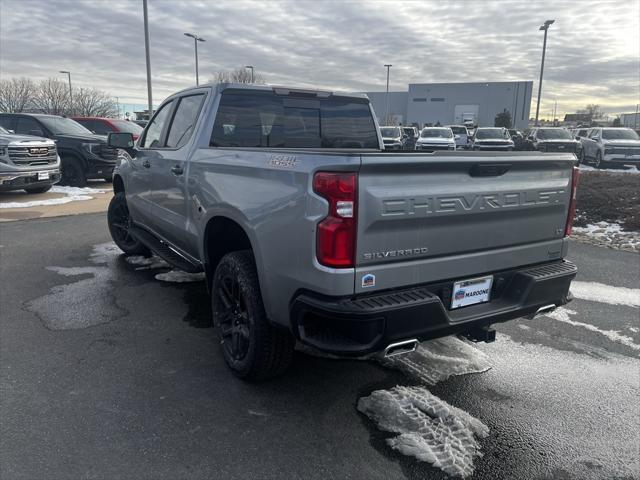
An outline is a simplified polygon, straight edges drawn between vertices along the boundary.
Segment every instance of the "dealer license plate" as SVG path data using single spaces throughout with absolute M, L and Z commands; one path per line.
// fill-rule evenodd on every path
M 45 180 L 49 179 L 49 172 L 38 172 L 37 177 L 38 180 Z
M 490 294 L 493 280 L 493 276 L 484 277 L 459 281 L 455 282 L 452 293 L 451 309 L 453 309 L 490 301 Z

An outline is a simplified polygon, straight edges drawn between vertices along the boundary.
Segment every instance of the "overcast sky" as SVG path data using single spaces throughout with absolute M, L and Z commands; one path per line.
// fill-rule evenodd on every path
M 199 45 L 201 84 L 217 71 L 252 64 L 270 83 L 318 87 L 337 90 L 380 91 L 385 89 L 385 63 L 391 63 L 391 90 L 406 90 L 407 83 L 524 80 L 534 80 L 533 113 L 539 72 L 543 33 L 537 29 L 548 17 L 556 20 L 549 30 L 541 116 L 546 116 L 557 99 L 559 113 L 572 112 L 588 103 L 598 103 L 610 112 L 632 112 L 640 101 L 640 0 L 596 1 L 408 1 L 338 1 L 330 0 L 300 1 L 148 0 L 154 105 L 173 92 L 195 83 L 193 41 L 182 34 L 193 31 L 207 40 Z M 67 80 L 58 70 L 71 70 L 74 86 L 98 88 L 120 98 L 121 103 L 146 103 L 146 84 L 142 0 L 0 0 L 0 77 L 28 76 L 36 80 L 52 76 Z

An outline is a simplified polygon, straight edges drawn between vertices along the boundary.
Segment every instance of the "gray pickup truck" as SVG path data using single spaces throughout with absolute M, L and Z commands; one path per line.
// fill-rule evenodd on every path
M 0 191 L 24 190 L 28 193 L 43 193 L 50 190 L 52 186 L 60 180 L 60 161 L 54 141 L 46 138 L 24 135 L 17 135 L 0 127 Z
M 569 288 L 577 267 L 565 260 L 575 203 L 577 172 L 573 153 L 385 152 L 369 100 L 364 96 L 270 86 L 219 84 L 188 89 L 166 98 L 135 145 L 130 133 L 110 134 L 109 145 L 123 150 L 113 178 L 115 194 L 108 210 L 108 226 L 115 242 L 127 255 L 155 253 L 182 270 L 205 272 L 224 357 L 232 371 L 241 378 L 262 379 L 282 373 L 290 363 L 295 341 L 342 356 L 395 355 L 413 350 L 420 341 L 459 333 L 477 341 L 491 341 L 496 335 L 489 325 L 550 310 L 570 300 Z

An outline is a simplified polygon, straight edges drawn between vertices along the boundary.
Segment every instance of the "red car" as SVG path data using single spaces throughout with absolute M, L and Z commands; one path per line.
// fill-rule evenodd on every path
M 112 132 L 121 133 L 132 133 L 134 141 L 135 139 L 136 141 L 144 129 L 132 121 L 130 121 L 119 119 L 96 117 L 70 117 L 74 120 L 82 125 L 89 130 L 96 134 L 103 135 L 107 135 Z

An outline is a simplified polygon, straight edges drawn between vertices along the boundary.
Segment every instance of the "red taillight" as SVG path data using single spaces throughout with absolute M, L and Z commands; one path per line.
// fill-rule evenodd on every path
M 577 189 L 579 177 L 579 167 L 573 167 L 572 178 L 571 194 L 568 214 L 567 221 L 565 229 L 565 236 L 570 236 L 572 232 L 572 227 L 576 209 L 576 203 Z
M 313 184 L 314 192 L 326 199 L 329 204 L 329 213 L 317 226 L 316 249 L 316 255 L 319 263 L 329 267 L 340 268 L 354 267 L 355 263 L 355 255 L 357 220 L 357 174 L 353 172 L 340 173 L 336 172 L 319 172 L 314 175 Z

